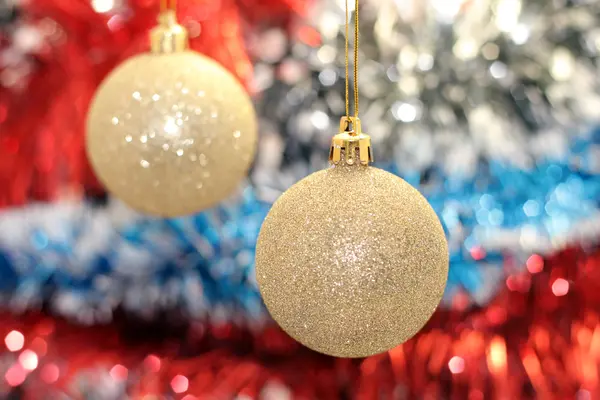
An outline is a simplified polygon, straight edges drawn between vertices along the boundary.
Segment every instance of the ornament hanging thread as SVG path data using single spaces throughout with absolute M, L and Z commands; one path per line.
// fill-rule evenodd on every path
M 256 275 L 262 297 L 272 317 L 290 336 L 315 351 L 338 357 L 363 357 L 384 352 L 406 341 L 420 330 L 434 312 L 443 295 L 448 273 L 448 248 L 443 229 L 434 211 L 420 193 L 399 177 L 368 165 L 373 161 L 370 136 L 363 134 L 359 114 L 358 71 L 359 4 L 357 0 L 355 11 L 354 92 L 355 114 L 350 116 L 349 83 L 349 11 L 346 3 L 346 115 L 341 119 L 340 133 L 333 138 L 329 156 L 331 167 L 308 176 L 287 191 L 276 201 L 264 222 L 258 238 L 256 254 Z

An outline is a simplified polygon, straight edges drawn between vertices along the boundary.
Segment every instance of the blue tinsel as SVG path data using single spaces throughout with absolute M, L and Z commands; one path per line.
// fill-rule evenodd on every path
M 109 320 L 116 307 L 148 317 L 165 310 L 178 310 L 193 318 L 209 317 L 232 320 L 261 320 L 265 315 L 255 283 L 253 269 L 255 240 L 270 206 L 258 200 L 250 186 L 233 201 L 193 217 L 169 220 L 147 218 L 113 206 L 103 210 L 80 204 L 33 205 L 22 209 L 6 211 L 0 215 L 0 288 L 5 304 L 15 309 L 35 308 L 47 300 L 58 313 L 86 322 Z M 440 169 L 429 171 L 426 178 L 419 174 L 404 173 L 404 178 L 425 194 L 440 217 L 449 238 L 451 266 L 447 296 L 447 302 L 460 289 L 469 293 L 476 302 L 485 303 L 500 281 L 503 252 L 524 258 L 533 252 L 549 252 L 563 245 L 566 241 L 595 236 L 600 230 L 600 182 L 598 161 L 600 129 L 573 143 L 569 154 L 560 159 L 538 161 L 529 171 L 496 162 L 481 163 L 474 177 L 448 176 Z M 398 173 L 397 168 L 392 164 L 385 169 Z

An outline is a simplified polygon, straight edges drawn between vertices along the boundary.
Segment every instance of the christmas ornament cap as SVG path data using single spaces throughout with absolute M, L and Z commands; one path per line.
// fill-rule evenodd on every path
M 373 161 L 370 136 L 362 133 L 361 122 L 358 117 L 350 117 L 346 116 L 341 118 L 340 125 L 340 133 L 333 138 L 329 158 L 330 162 L 334 164 L 345 163 L 349 165 L 353 165 L 359 163 L 362 165 L 367 165 Z
M 189 47 L 188 32 L 182 25 L 178 24 L 175 11 L 171 10 L 167 10 L 159 14 L 158 19 L 158 25 L 150 31 L 151 52 L 159 54 L 172 53 L 186 50 Z

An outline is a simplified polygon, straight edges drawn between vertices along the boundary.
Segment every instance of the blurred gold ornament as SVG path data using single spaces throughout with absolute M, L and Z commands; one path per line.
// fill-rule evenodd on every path
M 87 151 L 92 165 L 98 177 L 111 193 L 139 211 L 165 217 L 175 217 L 194 213 L 207 208 L 226 198 L 244 178 L 254 157 L 257 138 L 257 124 L 253 105 L 246 91 L 234 76 L 217 63 L 206 57 L 188 50 L 188 38 L 186 30 L 177 24 L 174 11 L 164 11 L 159 18 L 159 25 L 151 32 L 152 51 L 129 59 L 113 71 L 100 86 L 92 102 L 87 123 Z
M 428 320 L 441 300 L 448 275 L 448 249 L 443 229 L 435 213 L 421 194 L 399 177 L 368 165 L 371 155 L 369 136 L 360 133 L 358 120 L 354 120 L 357 130 L 342 133 L 334 138 L 330 156 L 333 167 L 313 174 L 296 184 L 277 200 L 263 224 L 258 240 L 256 254 L 256 274 L 263 300 L 275 321 L 291 336 L 313 350 L 337 357 L 364 357 L 386 351 L 402 343 L 417 333 Z

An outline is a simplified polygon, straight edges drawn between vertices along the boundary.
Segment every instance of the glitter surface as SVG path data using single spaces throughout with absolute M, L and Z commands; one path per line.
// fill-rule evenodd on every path
M 116 69 L 102 84 L 92 104 L 88 120 L 87 151 L 94 169 L 109 191 L 134 208 L 147 213 L 169 217 L 190 214 L 209 207 L 228 196 L 245 176 L 254 156 L 257 138 L 257 123 L 252 103 L 244 89 L 231 74 L 215 62 L 197 53 L 185 51 L 165 55 L 145 54 L 132 58 Z
M 340 357 L 362 357 L 386 351 L 405 341 L 418 332 L 431 316 L 442 297 L 448 274 L 448 247 L 442 227 L 433 210 L 419 192 L 397 176 L 375 168 L 355 165 L 334 167 L 312 174 L 288 190 L 274 205 L 262 227 L 257 244 L 256 272 L 261 294 L 270 313 L 285 331 L 301 343 L 319 352 Z

